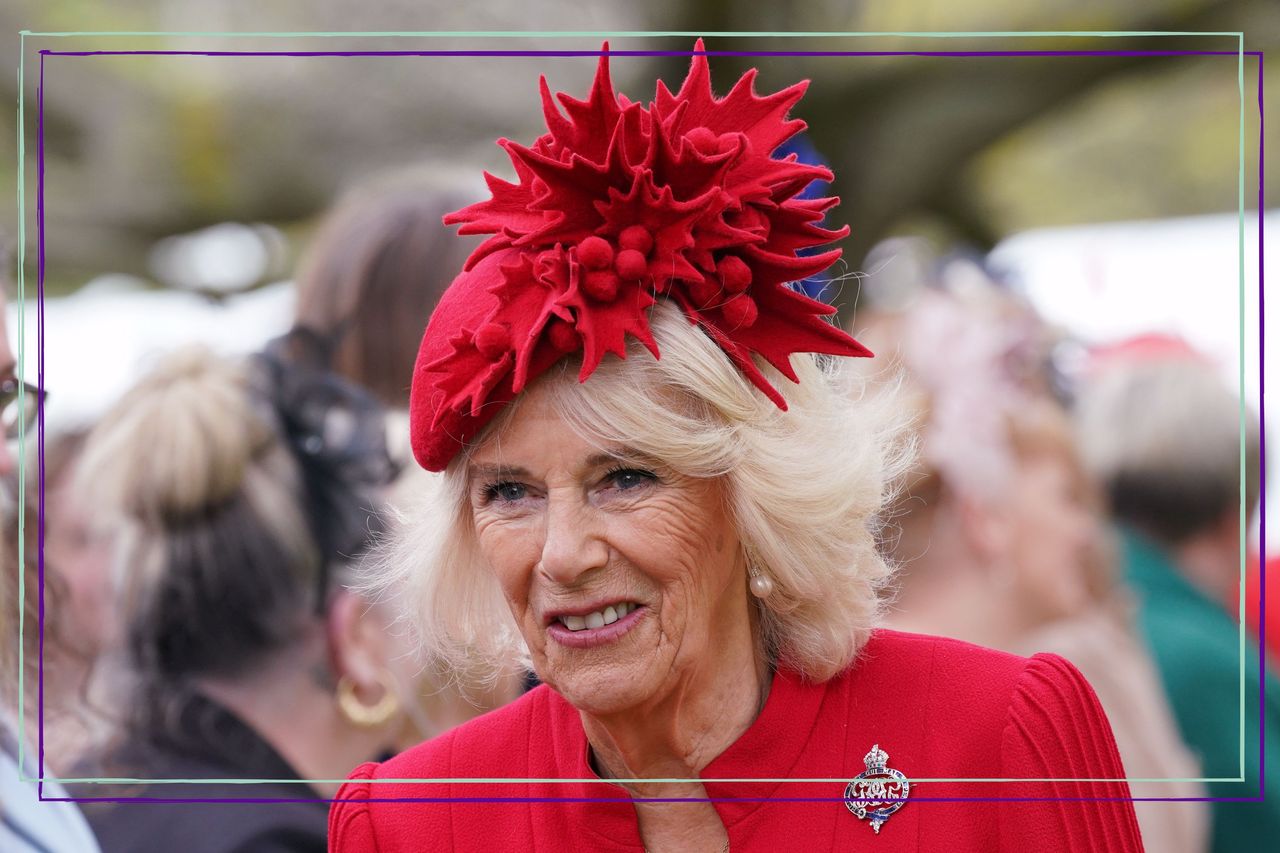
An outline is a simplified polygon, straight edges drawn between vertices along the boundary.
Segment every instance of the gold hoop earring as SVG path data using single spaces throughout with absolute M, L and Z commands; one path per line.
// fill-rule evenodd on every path
M 384 672 L 379 674 L 378 680 L 384 691 L 381 699 L 373 705 L 367 705 L 360 701 L 356 694 L 354 681 L 346 674 L 339 679 L 336 692 L 336 703 L 343 717 L 353 725 L 363 728 L 374 728 L 384 725 L 400 710 L 400 702 L 389 684 L 390 677 Z

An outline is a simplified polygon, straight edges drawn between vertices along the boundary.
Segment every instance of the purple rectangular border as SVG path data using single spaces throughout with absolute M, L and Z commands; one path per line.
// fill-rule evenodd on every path
M 1127 57 L 1218 56 L 1257 57 L 1259 134 L 1258 167 L 1259 411 L 1261 456 L 1265 459 L 1265 380 L 1264 239 L 1265 201 L 1263 67 L 1263 51 L 1122 50 L 952 51 L 676 51 L 608 50 L 607 55 L 631 57 L 716 56 L 751 57 L 824 56 L 1013 57 L 1084 56 Z M 44 190 L 44 74 L 46 56 L 149 55 L 226 57 L 397 56 L 428 57 L 600 57 L 606 50 L 528 51 L 192 51 L 152 50 L 128 51 L 66 51 L 40 50 L 39 82 L 37 89 L 37 299 L 38 315 L 37 384 L 44 388 L 44 291 L 45 263 Z M 38 402 L 38 583 L 39 587 L 38 694 L 38 746 L 40 779 L 37 784 L 38 800 L 52 802 L 241 803 L 302 802 L 351 802 L 334 798 L 250 798 L 44 797 L 44 664 L 45 608 L 44 556 L 45 526 L 44 407 L 42 398 Z M 538 798 L 528 797 L 384 798 L 368 797 L 366 801 L 435 803 L 454 802 L 501 803 L 630 802 L 844 802 L 844 797 L 820 798 Z M 1258 797 L 1130 798 L 1087 797 L 1037 798 L 1004 797 L 942 798 L 912 797 L 913 802 L 1088 802 L 1111 801 L 1148 802 L 1265 802 L 1265 726 L 1259 725 L 1259 793 Z M 1260 720 L 1265 717 L 1266 475 L 1265 464 L 1260 472 L 1259 599 L 1259 696 Z M 529 784 L 517 779 L 509 784 Z

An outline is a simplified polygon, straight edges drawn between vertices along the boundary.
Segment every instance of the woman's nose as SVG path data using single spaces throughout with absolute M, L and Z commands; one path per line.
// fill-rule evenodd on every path
M 609 551 L 603 532 L 602 520 L 597 511 L 578 496 L 553 495 L 548 499 L 544 542 L 539 567 L 543 574 L 560 585 L 571 586 L 584 575 L 607 564 Z

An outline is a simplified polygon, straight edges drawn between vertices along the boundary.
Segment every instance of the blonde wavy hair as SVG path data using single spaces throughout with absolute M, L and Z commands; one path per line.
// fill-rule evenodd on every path
M 872 393 L 843 360 L 799 354 L 791 359 L 798 385 L 761 362 L 761 369 L 789 404 L 785 413 L 753 387 L 723 351 L 675 306 L 660 300 L 649 321 L 662 358 L 656 359 L 633 340 L 625 359 L 607 358 L 583 384 L 577 381 L 578 364 L 568 358 L 537 381 L 548 385 L 553 407 L 585 441 L 624 443 L 686 476 L 723 479 L 731 510 L 750 562 L 775 582 L 774 594 L 756 602 L 764 647 L 813 681 L 827 680 L 851 664 L 877 621 L 892 567 L 877 548 L 881 509 L 891 500 L 893 485 L 911 461 L 912 449 L 891 394 Z M 366 565 L 361 586 L 366 595 L 395 600 L 428 659 L 468 681 L 491 679 L 517 661 L 529 666 L 528 653 L 494 577 L 477 549 L 466 481 L 467 455 L 464 451 L 441 474 L 423 478 L 423 493 Z M 471 445 L 474 449 L 519 414 L 519 397 Z

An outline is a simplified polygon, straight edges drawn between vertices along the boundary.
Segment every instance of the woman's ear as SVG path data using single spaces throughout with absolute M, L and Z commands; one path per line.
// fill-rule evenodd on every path
M 386 737 L 391 730 L 387 727 L 403 717 L 402 700 L 389 667 L 387 623 L 376 608 L 360 595 L 343 590 L 332 601 L 327 620 L 330 665 L 337 678 L 335 701 L 341 717 L 350 725 Z
M 381 620 L 372 612 L 370 602 L 358 594 L 342 589 L 334 595 L 327 617 L 327 634 L 329 663 L 336 679 L 348 678 L 362 699 L 367 695 L 370 701 L 377 701 L 380 689 L 386 689 L 387 633 Z

